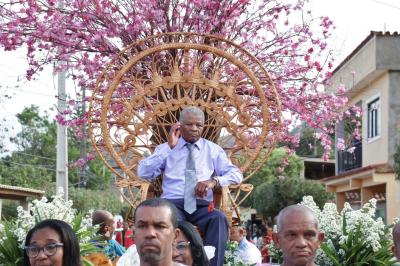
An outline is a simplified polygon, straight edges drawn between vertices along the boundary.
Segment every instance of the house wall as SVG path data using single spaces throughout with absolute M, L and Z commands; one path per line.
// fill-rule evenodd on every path
M 376 59 L 375 55 L 376 47 L 376 39 L 375 37 L 371 40 L 364 46 L 349 60 L 339 69 L 335 72 L 330 80 L 330 86 L 326 88 L 328 92 L 335 92 L 340 84 L 343 84 L 348 89 L 355 87 L 363 81 L 365 77 L 370 75 L 376 68 Z
M 389 74 L 386 72 L 368 85 L 359 95 L 362 101 L 363 116 L 362 119 L 362 136 L 363 140 L 362 143 L 363 147 L 362 152 L 362 167 L 372 164 L 376 164 L 387 163 L 389 159 L 388 156 L 388 100 Z M 367 135 L 368 127 L 368 117 L 367 113 L 368 107 L 367 108 L 368 102 L 376 98 L 376 97 L 380 97 L 380 113 L 378 119 L 380 123 L 379 129 L 380 133 L 379 137 L 369 140 Z

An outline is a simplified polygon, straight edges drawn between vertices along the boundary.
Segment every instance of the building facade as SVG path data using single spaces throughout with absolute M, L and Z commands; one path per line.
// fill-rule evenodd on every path
M 351 143 L 352 151 L 336 151 L 336 163 L 335 176 L 327 177 L 322 180 L 326 186 L 327 190 L 336 194 L 336 202 L 339 209 L 343 207 L 344 202 L 349 202 L 355 208 L 359 208 L 372 198 L 377 198 L 377 215 L 383 218 L 388 223 L 392 222 L 393 218 L 400 217 L 400 182 L 396 177 L 393 170 L 393 157 L 400 142 L 400 36 L 396 33 L 371 32 L 369 36 L 335 69 L 328 90 L 335 91 L 341 84 L 345 85 L 347 95 L 349 99 L 348 108 L 355 105 L 362 109 L 361 126 L 361 139 L 352 139 L 346 120 L 336 125 L 336 141 L 340 138 L 346 139 L 347 143 Z

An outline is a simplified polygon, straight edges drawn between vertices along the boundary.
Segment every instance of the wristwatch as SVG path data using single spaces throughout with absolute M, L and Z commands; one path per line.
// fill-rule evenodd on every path
M 215 181 L 215 186 L 219 186 L 219 182 L 216 176 L 212 176 L 212 180 Z

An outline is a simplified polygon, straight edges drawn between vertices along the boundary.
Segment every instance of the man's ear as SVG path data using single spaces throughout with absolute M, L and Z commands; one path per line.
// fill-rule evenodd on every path
M 181 233 L 182 233 L 180 229 L 176 228 L 175 230 L 174 228 L 174 236 L 173 243 L 176 244 L 178 238 Z
M 325 234 L 323 232 L 319 232 L 318 236 L 319 244 L 320 244 L 324 241 L 325 237 Z
M 280 243 L 278 233 L 274 232 L 273 231 L 272 238 L 276 247 L 280 248 Z

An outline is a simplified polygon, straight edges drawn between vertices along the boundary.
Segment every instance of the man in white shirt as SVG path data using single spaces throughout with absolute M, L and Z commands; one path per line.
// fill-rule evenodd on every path
M 239 184 L 242 180 L 243 176 L 238 167 L 232 164 L 224 150 L 218 145 L 201 137 L 205 124 L 205 116 L 203 111 L 196 107 L 186 107 L 181 111 L 178 123 L 172 125 L 167 143 L 157 146 L 153 154 L 139 162 L 137 172 L 138 176 L 147 180 L 153 180 L 163 172 L 162 185 L 162 193 L 161 197 L 173 203 L 178 209 L 178 219 L 188 221 L 197 226 L 204 234 L 204 244 L 216 247 L 215 257 L 210 261 L 212 266 L 223 266 L 225 249 L 228 236 L 228 222 L 226 216 L 221 212 L 212 208 L 213 194 L 212 189 L 216 186 L 227 186 L 231 184 Z
M 240 259 L 243 263 L 250 264 L 262 263 L 262 258 L 261 253 L 257 247 L 246 239 L 246 233 L 245 229 L 241 226 L 232 226 L 230 232 L 230 240 L 238 242 L 239 246 L 238 247 L 238 255 Z

